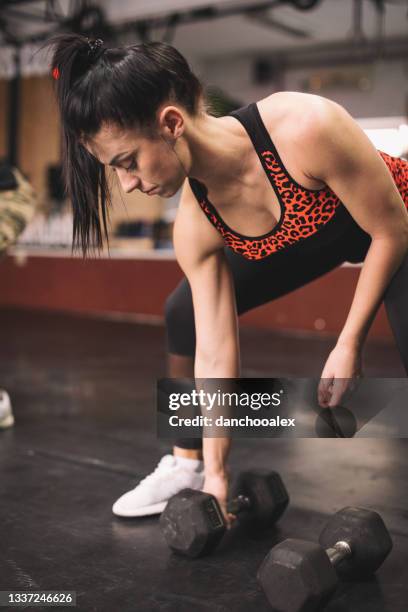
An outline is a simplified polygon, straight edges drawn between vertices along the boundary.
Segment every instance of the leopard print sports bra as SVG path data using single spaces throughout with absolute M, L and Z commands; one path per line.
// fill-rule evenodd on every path
M 270 256 L 279 251 L 297 246 L 306 249 L 329 243 L 342 237 L 343 243 L 350 243 L 352 234 L 354 240 L 366 241 L 367 235 L 356 223 L 340 200 L 328 186 L 317 190 L 307 189 L 296 182 L 290 175 L 283 164 L 258 111 L 256 102 L 230 113 L 240 121 L 248 133 L 265 171 L 279 200 L 281 215 L 279 221 L 271 231 L 259 237 L 251 237 L 240 234 L 228 226 L 208 199 L 206 187 L 196 179 L 190 177 L 189 182 L 199 204 L 209 220 L 222 235 L 226 246 L 249 260 L 259 260 Z M 405 203 L 408 208 L 408 162 L 381 152 L 379 153 L 390 171 Z

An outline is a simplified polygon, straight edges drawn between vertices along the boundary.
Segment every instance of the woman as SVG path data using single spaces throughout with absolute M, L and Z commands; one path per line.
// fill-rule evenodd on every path
M 207 114 L 200 84 L 183 57 L 171 45 L 152 43 L 106 50 L 101 40 L 90 41 L 74 34 L 58 38 L 52 63 L 62 120 L 65 177 L 74 212 L 74 243 L 86 253 L 92 245 L 100 246 L 106 227 L 106 209 L 109 198 L 105 170 L 110 165 L 125 192 L 136 190 L 168 198 L 184 186 L 174 229 L 175 253 L 187 277 L 167 301 L 166 316 L 170 355 L 169 377 L 239 377 L 239 352 L 237 315 L 300 287 L 346 261 L 364 262 L 349 313 L 338 339 L 325 364 L 318 396 L 322 406 L 336 406 L 350 381 L 361 375 L 361 352 L 369 327 L 383 298 L 404 365 L 408 372 L 408 327 L 403 315 L 408 305 L 406 256 L 408 241 L 408 163 L 377 152 L 358 126 L 341 106 L 320 97 L 292 92 L 277 93 L 220 119 Z M 228 438 L 203 439 L 204 475 L 200 441 L 178 441 L 173 456 L 164 457 L 154 472 L 116 502 L 113 511 L 122 517 L 161 512 L 169 496 L 186 486 L 201 487 L 217 496 L 224 510 L 228 487 L 226 464 L 230 444 Z

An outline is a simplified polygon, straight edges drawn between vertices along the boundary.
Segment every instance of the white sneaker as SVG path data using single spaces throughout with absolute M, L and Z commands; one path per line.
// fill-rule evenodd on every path
M 7 392 L 1 389 L 0 390 L 0 429 L 5 429 L 12 426 L 14 423 L 14 417 L 12 411 L 10 398 Z
M 122 517 L 136 517 L 159 514 L 163 511 L 170 497 L 174 495 L 184 488 L 201 489 L 204 483 L 203 461 L 164 455 L 155 470 L 141 481 L 134 489 L 121 496 L 115 503 L 112 508 L 114 515 Z

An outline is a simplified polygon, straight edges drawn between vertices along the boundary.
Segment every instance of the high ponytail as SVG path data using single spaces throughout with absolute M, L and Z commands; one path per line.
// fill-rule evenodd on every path
M 61 116 L 62 130 L 62 161 L 66 191 L 72 203 L 74 217 L 73 236 L 73 249 L 80 248 L 85 256 L 90 249 L 102 247 L 104 237 L 108 238 L 107 222 L 110 193 L 104 166 L 88 152 L 84 145 L 96 135 L 103 125 L 111 123 L 125 129 L 138 129 L 143 134 L 154 138 L 157 110 L 164 102 L 177 103 L 193 116 L 199 112 L 203 94 L 202 84 L 191 70 L 185 58 L 173 47 L 164 43 L 154 42 L 124 47 L 106 49 L 101 41 L 90 40 L 77 34 L 65 34 L 54 38 L 48 43 L 54 47 L 51 70 L 55 80 L 57 100 Z
M 103 246 L 103 237 L 108 239 L 107 216 L 107 206 L 110 201 L 104 166 L 94 157 L 90 155 L 80 141 L 81 135 L 65 119 L 65 110 L 72 102 L 72 94 L 78 82 L 89 72 L 101 55 L 96 53 L 98 47 L 102 48 L 101 44 L 76 34 L 65 34 L 51 39 L 50 44 L 55 47 L 51 67 L 51 72 L 55 82 L 56 95 L 62 122 L 62 158 L 63 176 L 66 192 L 70 199 L 73 211 L 73 249 L 80 248 L 84 256 L 95 247 L 99 249 Z

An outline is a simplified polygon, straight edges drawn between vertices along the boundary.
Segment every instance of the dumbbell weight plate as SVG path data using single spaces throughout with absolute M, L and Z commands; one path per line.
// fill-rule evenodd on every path
M 339 406 L 332 409 L 328 408 L 320 411 L 316 419 L 315 430 L 318 437 L 322 438 L 326 437 L 333 438 L 353 438 L 357 430 L 357 422 L 352 412 L 346 408 Z
M 289 503 L 289 496 L 285 486 L 279 474 L 275 472 L 260 470 L 256 471 L 252 471 L 242 472 L 238 477 L 232 488 L 232 497 L 243 495 L 249 498 L 251 502 L 251 508 L 242 516 L 245 522 L 250 522 L 257 528 L 265 529 L 273 525 L 282 515 Z
M 214 496 L 196 490 L 184 489 L 170 499 L 160 518 L 160 526 L 167 544 L 174 552 L 191 558 L 195 558 L 207 554 L 218 545 L 225 532 L 225 523 L 219 509 L 218 502 Z
M 264 560 L 258 571 L 257 578 L 269 602 L 275 612 L 310 612 L 321 608 L 328 600 L 334 591 L 338 582 L 336 573 L 325 551 L 316 543 L 294 539 L 288 539 L 273 547 Z
M 352 556 L 341 561 L 336 568 L 339 575 L 345 578 L 359 578 L 371 575 L 378 569 L 388 555 L 392 548 L 392 539 L 380 515 L 376 512 L 362 508 L 346 507 L 335 514 L 326 525 L 319 538 L 320 545 L 325 549 L 332 548 L 338 541 L 347 541 L 352 547 Z

